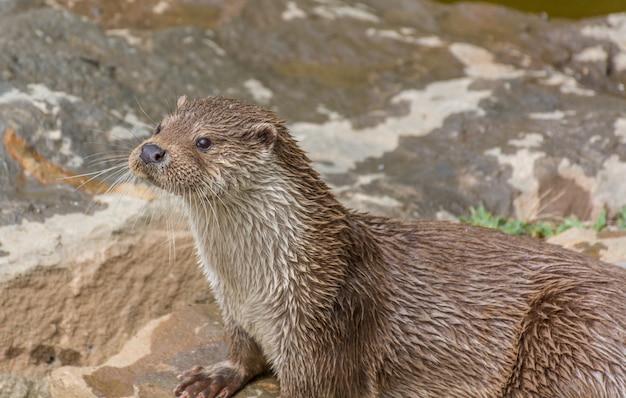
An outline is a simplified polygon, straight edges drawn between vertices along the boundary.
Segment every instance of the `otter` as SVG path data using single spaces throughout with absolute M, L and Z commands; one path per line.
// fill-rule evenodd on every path
M 198 367 L 182 373 L 173 393 L 179 397 L 229 398 L 257 375 L 270 371 L 278 377 L 282 398 L 345 397 L 626 397 L 626 270 L 538 240 L 507 235 L 498 231 L 443 221 L 399 221 L 349 210 L 337 200 L 288 131 L 285 123 L 274 112 L 236 100 L 217 97 L 195 100 L 180 97 L 176 111 L 163 119 L 150 137 L 133 150 L 128 162 L 134 175 L 182 199 L 196 243 L 199 260 L 220 308 L 229 340 L 228 358 L 209 369 Z

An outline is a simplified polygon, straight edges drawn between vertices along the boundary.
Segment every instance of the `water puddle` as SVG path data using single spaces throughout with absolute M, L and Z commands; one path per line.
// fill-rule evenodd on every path
M 626 11 L 626 2 L 623 0 L 598 0 L 594 1 L 582 0 L 572 0 L 567 2 L 559 1 L 531 0 L 485 0 L 485 2 L 504 6 L 526 12 L 537 13 L 544 13 L 553 18 L 562 18 L 579 19 Z M 460 0 L 436 0 L 437 2 L 448 4 L 460 2 Z

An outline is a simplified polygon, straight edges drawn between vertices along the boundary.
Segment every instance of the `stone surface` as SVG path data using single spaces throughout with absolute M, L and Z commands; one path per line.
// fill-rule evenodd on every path
M 592 257 L 597 258 L 610 263 L 614 263 L 626 267 L 626 231 L 603 232 L 597 233 L 591 230 L 573 228 L 547 240 L 551 243 L 559 245 L 569 249 L 583 253 Z
M 20 398 L 33 397 L 42 398 L 50 396 L 48 379 L 39 377 L 26 377 L 18 375 L 13 375 L 9 374 L 0 378 L 0 397 Z
M 222 93 L 275 109 L 284 118 L 336 193 L 349 206 L 383 215 L 410 218 L 454 218 L 482 204 L 495 214 L 531 219 L 557 219 L 572 215 L 591 221 L 605 208 L 612 219 L 626 202 L 626 41 L 626 13 L 578 21 L 553 20 L 482 4 L 441 5 L 424 0 L 367 0 L 359 2 L 304 0 L 284 1 L 264 0 L 82 1 L 6 0 L 0 2 L 0 300 L 0 339 L 3 343 L 0 362 L 0 397 L 45 396 L 50 372 L 55 396 L 154 396 L 169 391 L 191 348 L 173 345 L 163 328 L 188 333 L 171 320 L 191 317 L 198 327 L 194 342 L 206 341 L 203 327 L 217 321 L 206 284 L 196 266 L 191 240 L 171 200 L 156 200 L 124 177 L 126 156 L 183 93 L 193 98 Z M 626 261 L 624 237 L 618 234 L 592 236 L 570 231 L 552 241 L 616 263 Z M 101 188 L 117 184 L 118 195 L 102 195 Z M 257 384 L 268 394 L 276 394 L 275 384 Z M 167 346 L 181 355 L 158 351 Z M 129 352 L 124 361 L 111 355 Z M 82 184 L 91 176 L 100 181 Z
M 177 382 L 176 376 L 183 371 L 192 368 L 201 363 L 206 367 L 224 358 L 227 349 L 224 341 L 219 312 L 215 306 L 207 305 L 197 305 L 184 308 L 150 322 L 128 341 L 119 354 L 112 357 L 101 366 L 87 368 L 63 367 L 51 372 L 51 394 L 53 398 L 79 397 L 83 398 L 94 397 L 120 398 L 127 397 L 173 397 L 172 391 Z M 278 396 L 278 385 L 275 378 L 269 376 L 258 379 L 242 390 L 238 397 L 255 397 L 262 398 Z
M 0 301 L 3 310 L 0 316 L 0 339 L 3 343 L 0 373 L 14 374 L 36 379 L 61 366 L 76 365 L 80 366 L 100 364 L 115 353 L 142 326 L 150 320 L 195 302 L 208 302 L 212 299 L 196 263 L 193 244 L 188 233 L 167 228 L 158 216 L 163 210 L 160 203 L 147 205 L 145 201 L 126 197 L 101 196 L 94 199 L 107 203 L 108 207 L 89 216 L 77 213 L 51 216 L 43 223 L 24 220 L 21 224 L 0 227 L 0 236 L 6 253 L 0 258 L 1 280 Z
M 626 18 L 623 14 L 577 22 L 553 21 L 492 6 L 471 4 L 445 6 L 428 2 L 371 0 L 354 7 L 340 2 L 173 2 L 168 5 L 152 2 L 111 2 L 107 9 L 100 1 L 67 2 L 68 7 L 86 16 L 82 18 L 64 8 L 65 2 L 58 2 L 55 9 L 33 2 L 30 8 L 21 5 L 2 15 L 3 36 L 0 40 L 0 132 L 10 126 L 52 161 L 82 172 L 113 166 L 113 158 L 148 133 L 148 125 L 171 109 L 178 93 L 196 97 L 219 93 L 247 99 L 276 109 L 285 117 L 322 172 L 334 182 L 345 201 L 366 206 L 391 197 L 397 201 L 387 212 L 397 216 L 433 218 L 440 211 L 463 215 L 469 205 L 484 204 L 493 211 L 528 219 L 576 215 L 581 219 L 595 218 L 604 207 L 613 215 L 620 209 L 624 192 L 618 181 L 624 166 L 624 92 L 626 48 L 622 39 Z M 89 198 L 69 194 L 75 209 L 56 205 L 65 198 L 37 194 L 35 187 L 16 193 L 15 182 L 20 172 L 8 161 L 3 181 L 4 223 L 61 211 L 77 211 Z M 188 4 L 205 5 L 217 15 L 208 26 L 190 26 L 195 20 L 176 17 L 159 30 L 161 18 L 169 12 L 179 16 Z M 88 157 L 96 154 L 110 161 L 88 168 Z

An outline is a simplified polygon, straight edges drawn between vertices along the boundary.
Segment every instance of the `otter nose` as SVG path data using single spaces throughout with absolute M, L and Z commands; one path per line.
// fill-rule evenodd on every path
M 166 152 L 162 148 L 155 144 L 149 143 L 141 147 L 141 152 L 139 156 L 143 161 L 143 162 L 147 164 L 152 163 L 159 163 L 163 161 Z

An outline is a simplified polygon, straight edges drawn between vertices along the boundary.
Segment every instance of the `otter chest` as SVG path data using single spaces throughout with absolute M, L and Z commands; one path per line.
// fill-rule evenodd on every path
M 259 343 L 265 353 L 270 357 L 279 349 L 276 339 L 290 328 L 288 313 L 290 282 L 293 278 L 294 251 L 300 240 L 294 233 L 295 229 L 272 227 L 265 218 L 261 220 L 241 215 L 229 214 L 229 217 L 219 217 L 203 222 L 207 217 L 197 217 L 192 213 L 190 218 L 201 265 L 210 283 L 216 298 L 222 309 L 225 320 L 237 324 Z M 271 224 L 278 226 L 287 221 L 273 220 Z

